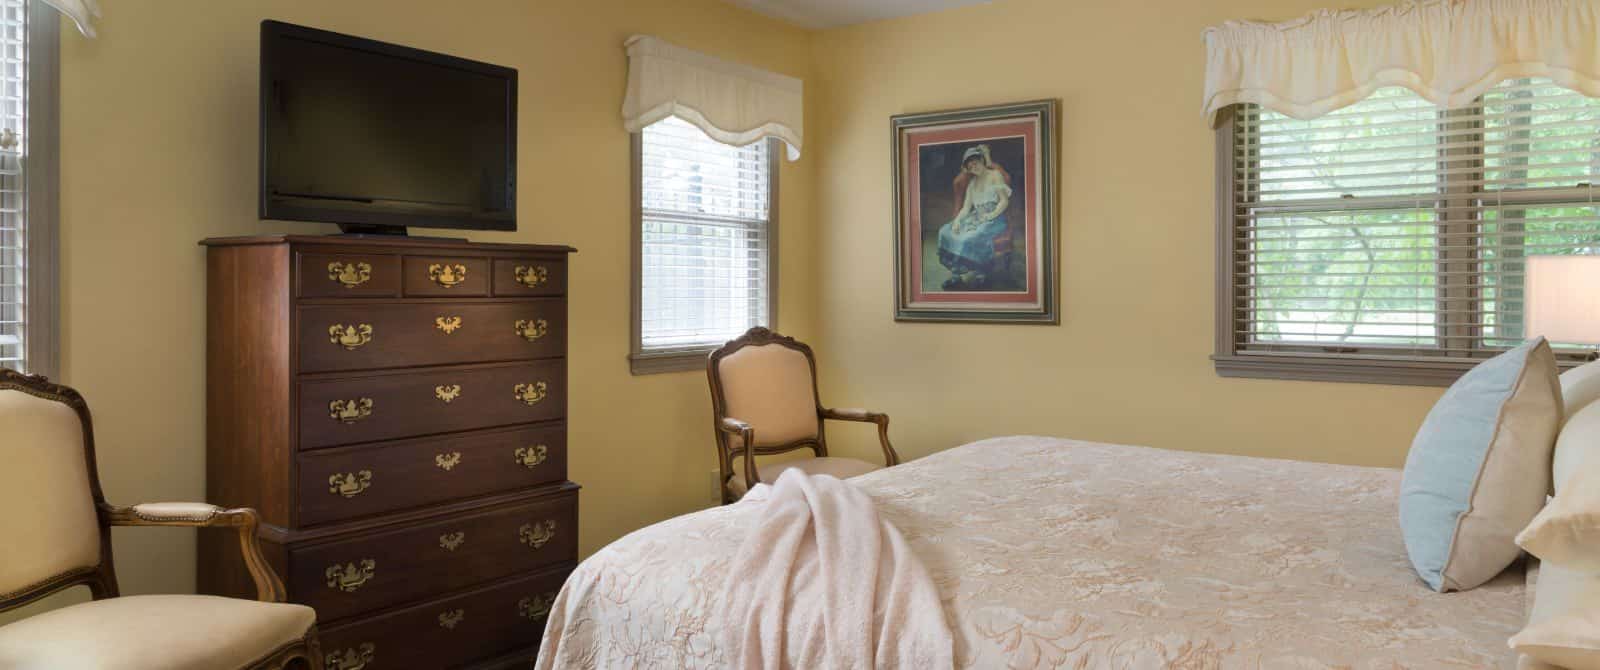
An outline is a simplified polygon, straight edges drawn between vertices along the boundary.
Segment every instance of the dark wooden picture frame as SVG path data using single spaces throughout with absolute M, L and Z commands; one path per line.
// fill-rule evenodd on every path
M 1059 324 L 1059 246 L 1057 240 L 1058 103 L 1054 99 L 965 109 L 891 116 L 891 150 L 894 184 L 895 320 L 908 321 Z

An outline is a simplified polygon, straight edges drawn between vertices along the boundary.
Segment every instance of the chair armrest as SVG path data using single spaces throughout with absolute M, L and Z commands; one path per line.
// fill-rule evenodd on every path
M 743 462 L 747 487 L 753 487 L 759 480 L 754 459 L 754 429 L 749 423 L 730 417 L 722 417 L 717 424 L 717 428 L 723 432 L 740 435 L 743 454 Z
M 198 528 L 231 527 L 238 529 L 241 551 L 251 576 L 258 590 L 258 600 L 265 602 L 286 602 L 286 592 L 282 582 L 265 560 L 257 538 L 258 516 L 254 509 L 247 508 L 227 509 L 204 503 L 148 503 L 125 507 L 101 504 L 100 515 L 108 525 L 135 527 L 194 527 Z
M 851 408 L 823 408 L 821 412 L 823 419 L 871 423 L 887 423 L 888 415 L 863 409 Z
M 723 417 L 718 423 L 718 429 L 724 432 L 735 434 L 741 434 L 745 431 L 754 429 L 751 425 L 745 422 L 729 417 Z
M 889 418 L 887 414 L 860 409 L 834 408 L 823 408 L 818 412 L 823 419 L 870 423 L 877 424 L 880 442 L 886 465 L 891 467 L 900 463 L 900 459 L 890 442 L 887 431 L 889 422 Z

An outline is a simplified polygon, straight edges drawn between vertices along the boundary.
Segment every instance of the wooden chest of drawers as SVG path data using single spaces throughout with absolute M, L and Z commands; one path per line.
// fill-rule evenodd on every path
M 294 601 L 316 608 L 329 670 L 522 666 L 534 656 L 551 602 L 577 559 L 577 486 L 566 479 L 567 264 L 570 247 L 348 237 L 265 236 L 205 240 L 208 257 L 208 499 L 220 505 L 255 507 L 261 514 L 263 547 Z M 198 563 L 200 592 L 253 598 L 254 589 L 230 537 L 201 534 Z

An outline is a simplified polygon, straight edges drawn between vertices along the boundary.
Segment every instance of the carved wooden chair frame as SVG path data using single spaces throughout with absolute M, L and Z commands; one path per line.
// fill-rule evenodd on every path
M 775 455 L 809 447 L 817 457 L 828 457 L 825 430 L 825 420 L 836 420 L 876 424 L 887 467 L 897 465 L 900 460 L 888 437 L 889 416 L 885 414 L 858 409 L 827 408 L 822 405 L 819 395 L 815 357 L 812 349 L 806 344 L 763 327 L 755 327 L 710 353 L 707 362 L 707 373 L 712 397 L 714 429 L 718 451 L 722 501 L 724 505 L 734 501 L 727 486 L 735 473 L 733 459 L 742 457 L 745 482 L 759 482 L 754 457 L 758 455 Z M 756 347 L 777 345 L 802 353 L 806 358 L 810 369 L 814 404 L 817 414 L 816 436 L 779 445 L 756 446 L 754 427 L 738 418 L 728 416 L 726 398 L 720 378 L 720 364 L 723 359 L 746 347 Z M 739 435 L 745 447 L 735 448 L 730 441 L 733 435 Z
M 80 417 L 88 478 L 99 521 L 101 554 L 98 566 L 69 571 L 9 593 L 0 593 L 0 612 L 16 609 L 73 586 L 86 585 L 95 601 L 120 596 L 112 554 L 111 528 L 115 526 L 156 527 L 235 528 L 248 570 L 257 587 L 259 602 L 286 603 L 286 590 L 263 556 L 257 537 L 258 517 L 256 511 L 248 508 L 228 509 L 201 503 L 176 503 L 122 507 L 106 503 L 98 476 L 91 414 L 82 396 L 72 388 L 49 382 L 45 377 L 25 375 L 9 369 L 0 369 L 0 390 L 14 390 L 71 407 Z M 275 650 L 246 666 L 250 670 L 280 670 L 301 659 L 313 670 L 323 670 L 319 634 L 313 624 L 304 638 Z

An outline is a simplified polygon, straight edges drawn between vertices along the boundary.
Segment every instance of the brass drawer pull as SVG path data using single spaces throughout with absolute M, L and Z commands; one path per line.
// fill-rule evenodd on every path
M 332 419 L 347 424 L 353 424 L 371 416 L 375 404 L 372 398 L 360 398 L 353 400 L 334 400 L 329 403 L 329 414 Z
M 514 397 L 528 405 L 536 405 L 547 397 L 547 386 L 546 382 L 541 381 L 530 384 L 517 384 L 514 388 Z
M 446 471 L 450 471 L 460 463 L 462 457 L 460 452 L 451 452 L 447 454 L 440 454 L 436 455 L 435 460 L 436 466 Z
M 520 447 L 515 450 L 514 455 L 514 462 L 531 470 L 535 468 L 546 461 L 548 454 L 548 448 L 545 444 L 540 444 L 529 447 Z
M 339 283 L 348 289 L 352 289 L 371 280 L 372 266 L 366 262 L 350 263 L 331 262 L 328 266 L 328 275 L 330 280 Z
M 444 317 L 436 317 L 434 321 L 436 329 L 441 331 L 448 335 L 453 333 L 461 327 L 463 322 L 462 317 L 458 316 Z
M 514 324 L 515 330 L 518 335 L 530 342 L 536 341 L 547 335 L 549 325 L 546 319 L 539 319 L 535 320 L 517 320 Z
M 369 324 L 346 325 L 336 324 L 329 327 L 328 331 L 331 343 L 339 345 L 348 350 L 353 351 L 371 342 L 373 338 L 374 327 Z
M 375 559 L 363 559 L 358 563 L 348 563 L 343 566 L 337 564 L 328 567 L 325 571 L 327 586 L 345 592 L 353 593 L 375 577 Z
M 367 490 L 371 485 L 373 474 L 371 470 L 361 470 L 354 473 L 336 473 L 328 478 L 330 493 L 340 495 L 348 499 L 356 497 Z
M 465 539 L 465 533 L 461 531 L 454 532 L 439 536 L 439 546 L 448 552 L 453 552 L 463 544 Z
M 514 278 L 517 283 L 527 288 L 536 288 L 548 282 L 548 271 L 546 267 L 542 266 L 516 266 L 514 269 Z
M 364 670 L 373 660 L 375 653 L 375 645 L 371 643 L 363 643 L 354 648 L 347 648 L 343 652 L 337 651 L 331 652 L 325 656 L 325 670 Z
M 446 288 L 451 288 L 466 281 L 467 275 L 467 268 L 461 264 L 430 264 L 427 270 L 428 278 L 441 287 Z
M 540 548 L 556 537 L 556 520 L 545 520 L 544 521 L 521 525 L 518 531 L 521 542 L 535 549 Z
M 438 615 L 438 624 L 445 629 L 453 630 L 459 624 L 464 620 L 464 610 L 460 609 L 444 612 Z
M 556 595 L 553 591 L 535 596 L 522 598 L 518 603 L 518 611 L 522 617 L 532 620 L 540 619 L 549 616 Z
M 448 404 L 460 397 L 463 388 L 457 384 L 455 385 L 443 385 L 435 387 L 435 394 L 436 398 Z

